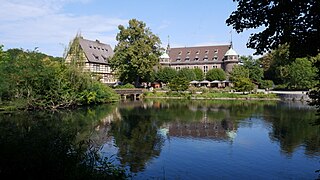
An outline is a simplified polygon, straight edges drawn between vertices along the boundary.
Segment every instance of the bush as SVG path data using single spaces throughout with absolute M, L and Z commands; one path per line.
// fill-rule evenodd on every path
M 271 89 L 273 86 L 274 85 L 272 80 L 263 80 L 261 83 L 260 88 L 267 89 Z
M 128 83 L 124 85 L 120 85 L 116 86 L 116 89 L 133 89 L 136 87 L 132 84 Z

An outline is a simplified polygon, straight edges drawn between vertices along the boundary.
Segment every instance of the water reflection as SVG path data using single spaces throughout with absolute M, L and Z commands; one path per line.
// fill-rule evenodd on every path
M 319 169 L 319 166 L 314 166 L 314 157 L 318 163 L 320 159 L 320 126 L 309 125 L 315 120 L 315 110 L 303 104 L 286 104 L 275 102 L 237 101 L 204 101 L 172 100 L 154 101 L 142 101 L 120 103 L 119 105 L 105 105 L 60 112 L 22 112 L 6 114 L 0 114 L 0 178 L 9 176 L 21 178 L 26 177 L 30 179 L 49 178 L 63 179 L 68 178 L 77 179 L 85 177 L 89 180 L 94 172 L 94 162 L 89 166 L 85 163 L 90 157 L 94 158 L 96 154 L 90 154 L 90 149 L 100 149 L 102 154 L 107 157 L 114 156 L 114 162 L 128 167 L 131 172 L 139 174 L 137 178 L 145 177 L 150 178 L 168 177 L 162 175 L 165 170 L 168 176 L 178 174 L 180 178 L 194 178 L 189 174 L 196 174 L 195 178 L 205 177 L 220 178 L 218 177 L 233 178 L 225 174 L 238 175 L 243 178 L 258 177 L 266 178 L 277 177 L 282 173 L 284 178 L 313 178 L 314 170 Z M 289 172 L 278 171 L 284 164 L 290 164 Z M 187 166 L 192 172 L 187 171 L 187 175 L 179 174 Z M 301 174 L 293 174 L 301 170 Z M 260 169 L 264 166 L 265 172 Z M 254 165 L 259 163 L 264 165 Z M 221 174 L 225 176 L 216 176 Z
M 269 131 L 269 138 L 274 142 L 280 142 L 280 151 L 287 156 L 291 156 L 295 151 L 303 147 L 305 155 L 319 157 L 320 148 L 320 132 L 319 127 L 309 125 L 315 120 L 315 111 L 305 105 L 280 104 L 276 102 L 231 101 L 165 101 L 129 102 L 121 104 L 118 108 L 119 117 L 111 123 L 110 135 L 114 137 L 113 145 L 117 147 L 117 154 L 120 163 L 130 167 L 131 172 L 144 172 L 149 164 L 159 157 L 163 148 L 169 143 L 171 138 L 185 139 L 206 140 L 212 140 L 218 142 L 231 142 L 236 141 L 239 128 L 253 128 L 258 121 L 262 127 Z
M 84 108 L 70 111 L 54 112 L 26 112 L 4 113 L 0 113 L 0 178 L 4 179 L 94 179 L 115 178 L 109 175 L 112 171 L 113 166 L 106 164 L 100 164 L 100 169 L 97 169 L 96 163 L 105 163 L 98 158 L 91 143 L 96 141 L 89 141 L 93 134 L 97 134 L 96 127 L 98 127 L 108 115 L 114 110 L 115 106 L 101 106 L 93 108 Z M 123 172 L 119 171 L 117 178 L 121 178 L 125 177 Z M 98 136 L 99 138 L 106 136 Z M 111 167 L 108 169 L 104 168 Z

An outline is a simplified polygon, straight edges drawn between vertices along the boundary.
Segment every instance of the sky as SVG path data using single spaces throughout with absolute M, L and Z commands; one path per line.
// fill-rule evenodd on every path
M 105 0 L 0 0 L 0 44 L 4 45 L 4 49 L 15 48 L 21 48 L 27 50 L 32 50 L 36 49 L 49 55 L 61 57 L 68 46 L 69 42 L 79 33 L 86 39 L 95 40 L 97 39 L 104 43 L 109 44 L 113 47 L 117 44 L 116 35 L 119 32 L 118 25 L 122 25 L 127 26 L 129 20 L 134 18 L 141 21 L 145 22 L 152 32 L 160 37 L 163 47 L 166 47 L 169 41 L 171 47 L 176 47 L 214 45 L 230 44 L 232 31 L 233 47 L 239 55 L 252 55 L 255 51 L 246 47 L 247 42 L 252 30 L 237 34 L 232 28 L 227 26 L 225 22 L 231 13 L 236 10 L 237 4 L 230 0 L 119 0 L 115 1 Z

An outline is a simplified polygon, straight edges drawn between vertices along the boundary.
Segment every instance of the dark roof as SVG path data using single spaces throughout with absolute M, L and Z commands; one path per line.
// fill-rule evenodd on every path
M 81 38 L 79 38 L 79 41 L 80 45 L 84 52 L 89 62 L 99 63 L 103 64 L 107 64 L 108 63 L 108 59 L 112 57 L 114 53 L 110 45 L 108 44 L 101 43 L 101 42 L 97 40 L 95 41 L 88 40 Z
M 230 45 L 217 45 L 215 46 L 205 46 L 191 47 L 171 48 L 169 52 L 170 60 L 170 62 L 177 62 L 194 63 L 198 63 L 206 61 L 211 62 L 221 62 L 224 58 L 226 52 L 230 49 Z

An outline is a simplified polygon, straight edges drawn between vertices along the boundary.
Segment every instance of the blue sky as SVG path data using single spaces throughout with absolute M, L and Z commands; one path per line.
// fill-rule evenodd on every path
M 65 48 L 78 31 L 87 39 L 97 39 L 114 47 L 117 43 L 115 38 L 118 31 L 117 26 L 121 24 L 126 26 L 129 19 L 134 18 L 145 22 L 152 32 L 160 37 L 164 47 L 167 45 L 169 35 L 171 47 L 178 47 L 202 45 L 209 45 L 226 44 L 230 43 L 230 32 L 233 28 L 226 26 L 225 21 L 228 17 L 236 8 L 236 4 L 231 0 L 164 0 L 160 1 L 144 0 L 121 0 L 117 1 L 101 0 L 0 0 L 0 44 L 4 45 L 6 49 L 11 48 L 20 48 L 32 50 L 37 47 L 42 52 L 55 56 L 62 56 Z M 246 31 L 240 34 L 236 34 L 233 30 L 233 41 L 234 49 L 241 55 L 252 55 L 254 50 L 246 48 L 246 43 L 251 32 L 253 31 Z

